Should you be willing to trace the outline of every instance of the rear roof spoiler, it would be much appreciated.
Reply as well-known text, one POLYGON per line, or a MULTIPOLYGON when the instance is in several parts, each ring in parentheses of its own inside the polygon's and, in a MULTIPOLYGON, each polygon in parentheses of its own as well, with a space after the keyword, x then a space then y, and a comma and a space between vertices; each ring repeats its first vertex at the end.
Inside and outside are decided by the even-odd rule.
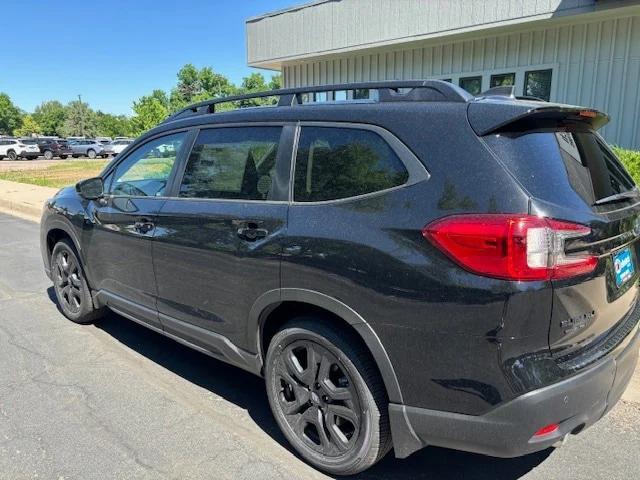
POLYGON ((527 101, 494 101, 487 99, 468 103, 468 117, 470 125, 479 136, 508 131, 513 132, 520 132, 545 128, 560 128, 572 125, 586 125, 591 129, 596 130, 608 123, 609 117, 605 114, 596 110, 575 106, 527 101))

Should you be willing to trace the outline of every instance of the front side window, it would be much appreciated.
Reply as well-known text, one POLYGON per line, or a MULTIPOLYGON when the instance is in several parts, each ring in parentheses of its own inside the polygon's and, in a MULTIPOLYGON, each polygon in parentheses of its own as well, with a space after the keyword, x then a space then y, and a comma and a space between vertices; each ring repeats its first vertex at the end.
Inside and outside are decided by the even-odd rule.
POLYGON ((490 88, 498 87, 503 86, 510 86, 515 85, 515 73, 507 73, 503 74, 492 75, 490 78, 490 88))
POLYGON ((394 151, 380 135, 369 130, 331 127, 302 127, 296 158, 294 193, 294 200, 300 202, 308 202, 332 200, 352 197, 383 190, 404 184, 409 176, 407 169, 394 151))
POLYGON ((178 153, 184 142, 187 132, 180 132, 153 140, 143 145, 131 153, 116 169, 111 189, 112 195, 137 196, 164 196, 168 180, 176 160, 178 153))
POLYGON ((548 101, 550 98, 551 88, 552 72, 551 68, 546 70, 530 71, 525 72, 524 95, 535 97, 548 101))
POLYGON ((282 127, 263 126, 261 127, 235 127, 207 129, 201 131, 191 152, 179 192, 179 197, 215 199, 264 200, 270 199, 282 127))

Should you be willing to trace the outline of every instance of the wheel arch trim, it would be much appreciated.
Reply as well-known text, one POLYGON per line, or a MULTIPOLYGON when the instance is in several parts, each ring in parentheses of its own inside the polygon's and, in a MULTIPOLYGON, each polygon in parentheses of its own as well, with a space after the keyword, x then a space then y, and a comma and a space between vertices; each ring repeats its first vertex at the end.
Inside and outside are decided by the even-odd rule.
POLYGON ((282 288, 268 291, 258 298, 251 308, 248 321, 248 345, 254 346, 261 363, 265 353, 262 349, 262 334, 265 320, 273 310, 283 303, 288 301, 302 303, 321 308, 337 316, 354 328, 371 353, 378 367, 385 385, 390 403, 403 403, 402 395, 398 380, 390 359, 380 339, 369 323, 356 311, 338 299, 316 291, 297 288, 282 288))

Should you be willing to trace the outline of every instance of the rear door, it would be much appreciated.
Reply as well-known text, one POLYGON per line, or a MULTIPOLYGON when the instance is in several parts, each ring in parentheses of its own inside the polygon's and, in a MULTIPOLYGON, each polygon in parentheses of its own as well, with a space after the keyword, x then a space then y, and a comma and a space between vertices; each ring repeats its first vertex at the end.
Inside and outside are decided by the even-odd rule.
POLYGON ((246 323, 252 305, 263 293, 280 287, 280 258, 283 238, 287 225, 289 164, 294 127, 278 125, 254 125, 200 129, 174 196, 166 202, 160 212, 153 244, 153 254, 160 319, 166 331, 180 336, 199 346, 215 351, 215 347, 202 332, 210 331, 228 338, 239 347, 252 348, 246 344, 246 323))
POLYGON ((598 134, 588 129, 568 125, 564 129, 537 130, 526 132, 504 132, 484 139, 532 196, 532 211, 541 215, 582 224, 590 228, 591 232, 583 237, 565 239, 564 248, 568 253, 597 255, 599 261, 593 273, 569 279, 553 281, 553 304, 549 335, 550 348, 555 357, 577 367, 605 353, 628 334, 638 321, 633 312, 638 296, 638 272, 640 221, 640 196, 633 181, 613 152, 598 134))

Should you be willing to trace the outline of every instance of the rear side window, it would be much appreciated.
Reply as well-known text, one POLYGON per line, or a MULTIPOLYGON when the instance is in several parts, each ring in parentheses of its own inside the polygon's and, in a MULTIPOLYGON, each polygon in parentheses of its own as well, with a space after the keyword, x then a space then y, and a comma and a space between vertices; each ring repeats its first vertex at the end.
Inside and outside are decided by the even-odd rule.
POLYGON ((267 200, 271 191, 282 127, 230 127, 210 129, 201 131, 191 152, 179 193, 179 197, 219 199, 267 200))
POLYGON ((487 142, 503 160, 508 167, 534 197, 556 202, 569 189, 578 194, 587 204, 592 205, 599 200, 631 190, 636 186, 633 181, 613 152, 597 134, 587 131, 578 132, 558 131, 541 131, 532 133, 506 133, 494 136, 486 137, 487 142))
POLYGON ((307 202, 323 201, 347 198, 392 188, 406 183, 409 177, 407 169, 394 151, 381 136, 371 130, 329 127, 302 127, 296 158, 294 193, 294 201, 307 202))

